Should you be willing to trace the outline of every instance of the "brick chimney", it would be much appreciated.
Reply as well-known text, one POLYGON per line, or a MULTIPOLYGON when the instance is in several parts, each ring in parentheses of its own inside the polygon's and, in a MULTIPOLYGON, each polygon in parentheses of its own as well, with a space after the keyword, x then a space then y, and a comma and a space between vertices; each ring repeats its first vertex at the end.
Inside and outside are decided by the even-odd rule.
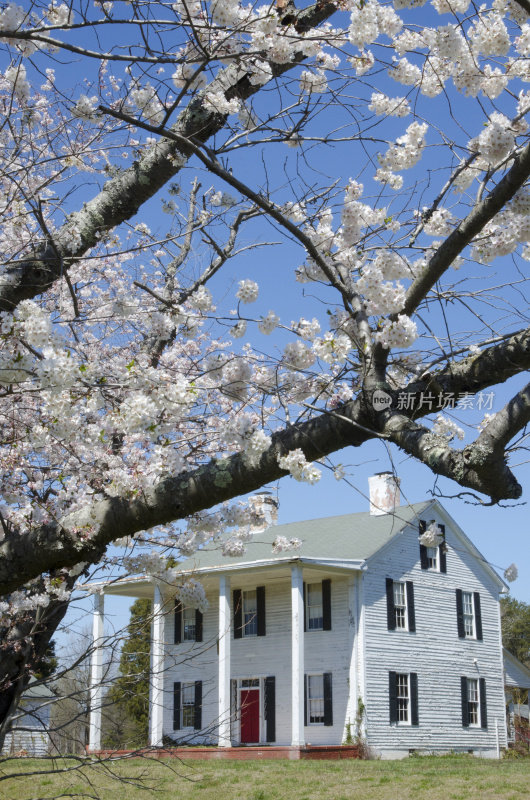
POLYGON ((382 472, 369 477, 370 515, 381 515, 391 513, 400 505, 400 479, 391 472, 382 472))

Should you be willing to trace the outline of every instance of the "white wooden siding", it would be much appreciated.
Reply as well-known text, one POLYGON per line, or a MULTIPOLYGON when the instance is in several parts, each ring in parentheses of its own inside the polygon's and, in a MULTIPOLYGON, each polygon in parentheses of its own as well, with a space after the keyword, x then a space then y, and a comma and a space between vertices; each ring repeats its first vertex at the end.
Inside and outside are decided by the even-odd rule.
MULTIPOLYGON (((366 672, 365 698, 368 744, 383 755, 406 754, 410 748, 425 751, 470 750, 493 756, 495 752, 495 722, 499 723, 500 747, 506 746, 498 606, 498 585, 446 523, 447 559, 447 574, 421 569, 417 528, 407 528, 393 543, 373 557, 364 576, 366 672), (419 726, 389 724, 389 670, 404 673, 416 672, 418 677, 419 726), (401 630, 387 631, 386 577, 401 581, 412 580, 414 585, 416 633, 401 630), (486 678, 488 729, 466 728, 462 726, 460 676, 486 678), (480 593, 483 641, 457 637, 456 588, 480 593)), ((447 522, 440 517, 437 522, 447 522)))
POLYGON ((509 654, 505 654, 504 663, 505 685, 511 687, 530 688, 530 675, 528 670, 516 659, 509 654))
POLYGON ((50 751, 50 738, 47 729, 49 725, 50 711, 49 707, 41 708, 39 703, 27 701, 21 705, 21 710, 27 710, 27 714, 21 716, 13 725, 13 730, 6 735, 2 751, 3 755, 13 755, 24 750, 28 755, 39 757, 48 755, 50 751))
MULTIPOLYGON (((173 614, 168 614, 166 626, 166 653, 164 733, 176 739, 187 738, 193 741, 216 741, 217 701, 217 669, 218 597, 213 593, 208 593, 209 607, 203 618, 203 642, 172 645, 174 619, 173 614), (186 682, 197 680, 203 681, 202 733, 173 731, 173 683, 177 681, 186 682)), ((250 589, 263 584, 266 588, 266 635, 232 639, 231 644, 231 679, 275 676, 276 702, 276 744, 288 745, 291 741, 291 672, 290 583, 288 579, 275 580, 271 570, 271 580, 249 582, 248 574, 243 581, 231 576, 231 589, 250 589)), ((348 578, 331 576, 332 631, 306 631, 305 636, 305 674, 332 672, 333 726, 309 725, 305 727, 306 742, 313 744, 334 744, 343 742, 345 725, 347 721, 353 635, 348 600, 348 578)), ((262 723, 262 739, 266 738, 262 723)), ((306 580, 316 580, 310 576, 305 576, 306 580)))

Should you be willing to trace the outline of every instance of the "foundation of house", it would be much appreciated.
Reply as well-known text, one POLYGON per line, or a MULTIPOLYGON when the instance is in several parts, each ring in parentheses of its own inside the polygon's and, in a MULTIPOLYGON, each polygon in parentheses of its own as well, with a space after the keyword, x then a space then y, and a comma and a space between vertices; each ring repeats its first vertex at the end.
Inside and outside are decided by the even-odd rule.
POLYGON ((123 756, 132 756, 136 752, 143 757, 160 758, 177 758, 184 760, 258 760, 278 759, 299 760, 326 760, 353 759, 360 758, 359 749, 356 745, 292 746, 266 746, 216 747, 182 747, 149 749, 140 751, 128 750, 102 750, 91 753, 96 756, 105 758, 123 756))

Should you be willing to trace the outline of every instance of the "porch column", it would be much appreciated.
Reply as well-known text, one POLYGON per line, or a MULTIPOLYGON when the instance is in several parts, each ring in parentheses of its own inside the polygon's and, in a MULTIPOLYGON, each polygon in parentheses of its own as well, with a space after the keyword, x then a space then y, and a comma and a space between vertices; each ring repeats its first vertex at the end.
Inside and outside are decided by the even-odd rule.
POLYGON ((231 747, 230 693, 230 666, 231 660, 230 656, 231 638, 230 613, 230 579, 222 574, 219 579, 219 629, 218 633, 219 655, 218 694, 218 743, 219 747, 231 747))
POLYGON ((163 736, 163 718, 164 662, 164 613, 162 591, 156 582, 154 586, 152 639, 151 644, 151 674, 150 713, 150 747, 161 747, 163 736))
POLYGON ((102 704, 103 654, 104 617, 104 593, 95 593, 93 597, 93 613, 92 650, 90 670, 90 679, 89 702, 90 706, 89 723, 89 738, 88 749, 92 752, 101 750, 102 704))
POLYGON ((292 647, 292 663, 291 678, 292 688, 291 697, 292 729, 291 744, 296 747, 305 744, 304 729, 304 614, 303 581, 302 567, 294 564, 291 568, 291 585, 292 647))

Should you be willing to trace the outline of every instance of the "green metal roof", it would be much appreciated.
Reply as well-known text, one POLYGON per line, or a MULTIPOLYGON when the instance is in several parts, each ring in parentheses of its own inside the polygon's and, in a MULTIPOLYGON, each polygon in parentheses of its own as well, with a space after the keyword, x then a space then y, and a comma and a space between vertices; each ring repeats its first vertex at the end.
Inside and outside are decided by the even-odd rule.
POLYGON ((358 561, 367 559, 383 547, 392 538, 422 513, 434 501, 430 500, 397 508, 394 513, 375 516, 367 512, 321 518, 272 526, 261 533, 256 534, 248 544, 245 554, 235 557, 223 556, 221 550, 222 544, 229 536, 219 537, 215 544, 197 552, 190 558, 178 564, 183 571, 202 569, 243 566, 256 562, 297 557, 303 558, 353 560, 358 561), (277 553, 272 553, 272 544, 278 536, 301 539, 302 545, 299 549, 277 553))

